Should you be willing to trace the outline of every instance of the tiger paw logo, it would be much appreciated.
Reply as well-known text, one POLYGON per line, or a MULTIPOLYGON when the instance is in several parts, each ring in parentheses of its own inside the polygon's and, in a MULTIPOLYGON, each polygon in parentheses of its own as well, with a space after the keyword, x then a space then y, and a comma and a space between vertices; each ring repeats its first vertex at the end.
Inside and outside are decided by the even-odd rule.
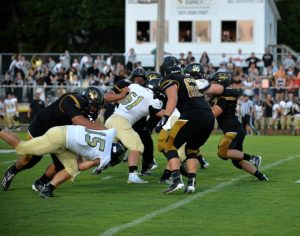
POLYGON ((200 72, 200 68, 199 65, 195 65, 192 67, 192 71, 195 72, 200 72))
POLYGON ((93 100, 98 98, 98 93, 95 91, 90 91, 89 93, 89 97, 93 100))
POLYGON ((218 79, 221 80, 225 80, 229 79, 228 74, 224 73, 219 73, 218 75, 218 79))

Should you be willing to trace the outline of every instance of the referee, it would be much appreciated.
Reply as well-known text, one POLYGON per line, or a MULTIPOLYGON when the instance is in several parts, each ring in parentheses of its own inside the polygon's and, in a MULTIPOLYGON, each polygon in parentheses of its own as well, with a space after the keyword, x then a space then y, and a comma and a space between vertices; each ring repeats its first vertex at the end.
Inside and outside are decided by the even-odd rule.
POLYGON ((257 129, 255 127, 253 123, 254 104, 253 103, 249 98, 247 94, 244 93, 242 99, 242 101, 240 107, 240 111, 242 119, 242 125, 247 135, 252 135, 252 131, 253 131, 258 135, 259 133, 257 129))
POLYGON ((29 109, 27 114, 27 118, 28 117, 30 121, 34 118, 37 113, 45 107, 45 103, 40 98, 40 93, 35 93, 35 97, 33 101, 30 104, 29 109))

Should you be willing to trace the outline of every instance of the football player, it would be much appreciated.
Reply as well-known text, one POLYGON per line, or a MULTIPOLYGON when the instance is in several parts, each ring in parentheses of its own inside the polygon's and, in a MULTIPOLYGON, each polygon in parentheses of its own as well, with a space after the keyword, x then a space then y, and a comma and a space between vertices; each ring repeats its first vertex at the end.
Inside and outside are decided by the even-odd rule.
MULTIPOLYGON (((46 133, 47 130, 55 126, 68 125, 74 124, 75 125, 81 125, 91 129, 98 130, 107 129, 102 125, 92 121, 97 118, 99 111, 103 104, 104 100, 103 93, 98 89, 94 87, 88 87, 82 94, 74 93, 67 93, 63 95, 50 105, 41 110, 31 122, 28 129, 28 137, 31 138, 38 137, 46 133)), ((2 180, 2 187, 5 192, 9 187, 14 177, 21 171, 32 168, 35 165, 41 160, 42 156, 36 157, 32 157, 27 155, 19 158, 16 163, 7 169, 2 180)), ((63 166, 57 158, 55 154, 51 154, 53 160, 53 164, 49 166, 43 176, 36 180, 33 184, 32 189, 36 191, 43 189, 44 185, 49 182, 56 173, 64 168, 63 166)))
MULTIPOLYGON (((129 170, 128 183, 147 183, 147 181, 142 180, 138 175, 137 169, 139 157, 144 151, 144 146, 139 135, 133 128, 133 126, 136 122, 149 115, 155 115, 162 116, 163 112, 161 111, 162 107, 162 102, 158 99, 154 98, 154 94, 152 90, 148 88, 144 87, 137 83, 133 83, 128 86, 128 94, 124 99, 120 101, 114 112, 107 120, 105 124, 106 127, 110 128, 114 127, 117 131, 116 138, 122 142, 125 147, 129 150, 128 159, 128 166, 129 170)), ((134 75, 134 80, 143 82, 145 77, 143 70, 135 71, 141 76, 134 75)), ((117 85, 114 86, 122 92, 122 88, 117 85)))
POLYGON ((115 129, 103 130, 92 130, 79 125, 68 125, 66 126, 56 126, 51 128, 43 135, 24 142, 19 139, 17 135, 8 131, 0 130, 0 137, 16 150, 17 154, 22 155, 30 155, 34 158, 39 158, 39 157, 50 153, 55 154, 58 159, 64 168, 59 171, 55 174, 50 182, 46 184, 40 192, 40 197, 45 198, 53 197, 53 191, 61 184, 69 179, 74 179, 79 172, 79 170, 84 170, 96 165, 98 169, 103 169, 109 165, 114 165, 120 162, 125 152, 121 145, 118 143, 112 143, 116 132, 115 129), (81 168, 79 168, 77 160, 77 155, 87 160, 81 163, 81 168))
POLYGON ((163 192, 166 194, 172 193, 174 191, 184 188, 184 184, 181 179, 180 170, 180 159, 177 151, 185 142, 186 144, 185 152, 187 159, 188 182, 184 192, 189 193, 193 193, 195 190, 195 185, 197 166, 199 162, 197 158, 198 149, 205 143, 214 127, 214 118, 210 106, 205 100, 204 94, 202 92, 222 94, 224 90, 224 86, 216 84, 212 85, 206 80, 202 79, 196 80, 190 76, 181 74, 181 68, 179 60, 173 56, 169 56, 164 58, 160 71, 163 78, 161 82, 161 87, 167 96, 168 98, 164 115, 159 124, 160 127, 164 126, 175 109, 176 107, 180 113, 180 117, 171 129, 168 135, 167 140, 163 145, 163 149, 169 164, 172 173, 173 183, 163 192))
MULTIPOLYGON (((154 160, 154 148, 153 141, 151 137, 151 133, 152 127, 156 125, 159 122, 160 118, 156 116, 151 116, 147 121, 147 115, 138 121, 133 124, 133 128, 139 135, 142 142, 144 146, 144 151, 142 155, 142 164, 141 175, 152 175, 151 169, 155 163, 154 160)), ((160 81, 160 76, 158 73, 154 72, 147 73, 143 68, 139 67, 131 72, 130 76, 130 80, 134 83, 139 84, 144 87, 149 85, 153 86, 153 81, 160 81)), ((157 85, 152 88, 153 90, 157 89, 157 85)))
MULTIPOLYGON (((221 139, 218 145, 218 155, 221 159, 226 160, 231 159, 234 166, 240 169, 243 169, 247 172, 255 176, 259 180, 269 180, 266 176, 257 169, 261 163, 261 157, 259 156, 248 154, 243 152, 243 143, 245 136, 245 132, 243 127, 236 114, 236 108, 239 95, 238 91, 233 89, 227 89, 225 93, 221 96, 215 96, 211 101, 212 109, 213 113, 217 120, 218 124, 224 135, 221 139)), ((227 73, 221 72, 217 72, 209 77, 212 83, 222 83, 222 80, 228 80, 229 76, 227 73)))

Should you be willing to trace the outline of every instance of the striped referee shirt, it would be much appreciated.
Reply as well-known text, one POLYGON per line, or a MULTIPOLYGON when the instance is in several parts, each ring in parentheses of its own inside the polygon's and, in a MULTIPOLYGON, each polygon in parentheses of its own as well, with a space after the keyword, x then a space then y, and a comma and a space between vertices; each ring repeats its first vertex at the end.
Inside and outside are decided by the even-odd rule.
POLYGON ((244 117, 246 115, 250 115, 252 110, 253 110, 254 106, 252 101, 250 100, 246 101, 242 101, 240 107, 240 112, 242 117, 244 117))

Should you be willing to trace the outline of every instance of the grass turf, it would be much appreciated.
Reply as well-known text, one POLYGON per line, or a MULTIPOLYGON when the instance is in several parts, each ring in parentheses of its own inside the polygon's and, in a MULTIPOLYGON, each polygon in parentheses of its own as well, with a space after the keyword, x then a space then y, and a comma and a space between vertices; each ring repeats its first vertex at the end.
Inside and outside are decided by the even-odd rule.
MULTIPOLYGON (((299 197, 300 185, 294 182, 300 179, 300 154, 299 137, 287 136, 254 136, 245 138, 245 152, 263 155, 262 171, 269 177, 270 182, 260 182, 253 177, 234 167, 230 161, 223 161, 216 157, 216 149, 220 136, 215 135, 210 137, 202 152, 210 164, 209 169, 199 170, 197 177, 197 192, 191 195, 187 195, 180 192, 166 196, 160 193, 168 186, 159 184, 157 181, 164 168, 165 160, 159 153, 154 153, 159 166, 154 172, 154 176, 142 177, 151 183, 142 185, 127 185, 127 168, 126 163, 122 163, 96 176, 90 174, 90 171, 82 172, 73 183, 66 183, 56 190, 54 199, 40 199, 37 193, 31 190, 31 185, 34 180, 41 175, 46 167, 51 162, 49 156, 45 157, 40 163, 33 168, 18 174, 7 192, 0 191, 0 235, 101 235, 105 232, 109 235, 134 235, 226 235, 290 235, 299 235, 300 229, 300 201, 299 197), (113 227, 116 231, 107 231, 113 227), (129 223, 128 227, 123 225, 129 223)), ((0 164, 0 172, 4 173, 5 169, 16 159, 16 153, 6 154, 1 153, 0 164)), ((7 145, 0 141, 0 149, 8 149, 7 145)), ((21 137, 25 138, 25 133, 19 133, 21 137)))

